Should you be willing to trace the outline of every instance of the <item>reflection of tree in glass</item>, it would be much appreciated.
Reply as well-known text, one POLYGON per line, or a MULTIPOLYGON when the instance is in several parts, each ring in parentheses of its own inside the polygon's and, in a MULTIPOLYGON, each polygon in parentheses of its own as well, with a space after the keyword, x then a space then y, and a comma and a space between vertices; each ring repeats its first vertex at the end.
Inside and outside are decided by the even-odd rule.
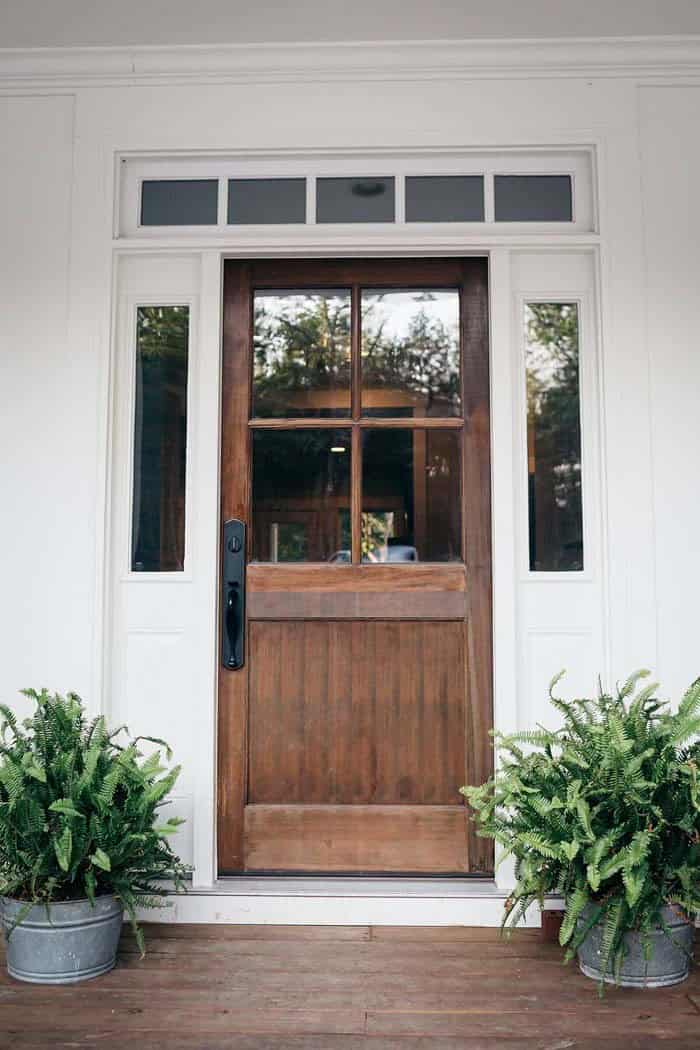
POLYGON ((185 306, 139 306, 137 313, 137 342, 139 353, 143 359, 153 360, 166 358, 182 362, 186 359, 188 342, 189 308, 185 306))
POLYGON ((393 513, 380 511, 371 512, 363 511, 361 522, 361 548, 363 560, 376 560, 379 551, 387 545, 388 539, 393 533, 393 513))
MULTIPOLYGON (((320 413, 350 409, 350 310, 349 293, 258 293, 255 298, 254 323, 254 382, 256 415, 304 415, 308 409, 298 397, 316 391, 344 391, 344 402, 327 400, 320 413)), ((363 294, 362 328, 363 387, 408 393, 426 415, 452 414, 459 407, 459 334, 429 308, 435 294, 425 293, 409 302, 409 308, 418 303, 400 328, 390 332, 386 313, 393 308, 382 293, 363 294)))
POLYGON ((347 389, 349 402, 350 360, 350 308, 348 295, 290 294, 284 296, 259 294, 255 298, 254 323, 254 366, 256 410, 264 409, 266 414, 288 414, 290 394, 320 390, 347 389))
POLYGON ((187 370, 189 307, 171 306, 139 306, 137 312, 137 346, 135 383, 132 566, 136 571, 177 571, 183 568, 185 506, 187 370))
POLYGON ((302 523, 279 523, 277 527, 278 531, 277 548, 277 559, 281 562, 294 562, 307 560, 307 544, 306 529, 302 523))
POLYGON ((529 303, 526 310, 528 438, 530 469, 530 561, 532 570, 577 570, 583 567, 581 483, 581 449, 579 380, 578 309, 574 303, 529 303))
MULTIPOLYGON (((426 415, 447 414, 459 405, 459 345, 457 335, 441 318, 431 315, 429 308, 422 306, 410 317, 403 332, 388 333, 386 319, 382 309, 383 295, 371 296, 363 314, 363 384, 365 388, 380 387, 407 391, 421 404, 426 415)), ((428 293, 416 301, 423 302, 430 298, 428 293)))

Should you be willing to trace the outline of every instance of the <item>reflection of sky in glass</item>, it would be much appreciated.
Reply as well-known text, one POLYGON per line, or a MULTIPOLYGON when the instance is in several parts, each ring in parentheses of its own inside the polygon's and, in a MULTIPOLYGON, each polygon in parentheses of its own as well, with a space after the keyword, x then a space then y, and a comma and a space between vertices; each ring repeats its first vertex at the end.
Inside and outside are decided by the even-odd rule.
POLYGON ((401 340, 407 337, 412 321, 422 310, 431 321, 439 321, 444 325, 450 337, 457 344, 459 336, 459 296, 457 290, 432 290, 394 290, 385 293, 380 291, 362 291, 363 327, 376 330, 381 323, 383 335, 390 339, 401 340))
MULTIPOLYGON (((551 345, 537 341, 531 328, 535 318, 535 313, 531 304, 526 304, 524 318, 525 343, 527 368, 537 379, 546 384, 550 384, 561 368, 561 362, 551 345)), ((573 303, 552 304, 559 307, 559 314, 563 322, 572 318, 577 319, 577 305, 573 303)))
POLYGON ((350 290, 318 290, 310 289, 302 292, 272 290, 263 292, 256 292, 254 297, 255 337, 257 348, 265 347, 265 360, 256 359, 256 371, 259 375, 262 369, 269 374, 274 372, 276 366, 282 363, 288 353, 296 348, 280 337, 280 332, 276 332, 278 343, 268 341, 262 343, 261 321, 268 323, 283 319, 289 322, 302 315, 307 315, 315 313, 322 302, 326 302, 329 313, 337 316, 340 321, 345 314, 349 332, 344 336, 338 331, 334 337, 345 344, 348 357, 350 352, 349 322, 350 312, 350 290))

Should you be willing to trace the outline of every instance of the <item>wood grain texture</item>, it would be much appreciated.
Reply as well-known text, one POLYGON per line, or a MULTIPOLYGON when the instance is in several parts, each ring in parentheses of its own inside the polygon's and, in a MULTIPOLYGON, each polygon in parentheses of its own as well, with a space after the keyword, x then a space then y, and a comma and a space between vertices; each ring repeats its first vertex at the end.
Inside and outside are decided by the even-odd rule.
POLYGON ((460 563, 433 564, 423 563, 359 565, 355 566, 302 563, 269 565, 258 563, 248 565, 247 576, 248 594, 284 591, 320 591, 329 593, 358 592, 379 594, 385 591, 406 591, 464 592, 466 588, 466 568, 460 563))
POLYGON ((391 259, 351 258, 347 259, 272 259, 256 260, 251 263, 251 279, 254 286, 260 288, 329 287, 351 288, 353 284, 362 286, 411 288, 432 287, 458 287, 462 280, 462 260, 454 258, 397 258, 391 259))
MULTIPOLYGON (((492 724, 490 444, 488 341, 488 261, 477 259, 382 259, 229 261, 225 265, 222 475, 222 515, 250 521, 250 439, 254 427, 337 426, 337 420, 249 420, 251 368, 252 288, 346 287, 353 295, 353 387, 351 428, 353 448, 351 499, 353 565, 249 565, 247 573, 249 647, 245 672, 221 672, 219 696, 219 854, 221 871, 244 870, 243 809, 248 801, 260 804, 399 805, 453 804, 456 787, 485 780, 493 766, 488 731, 492 724), (462 439, 461 502, 464 564, 360 565, 359 531, 361 500, 360 427, 404 427, 417 424, 431 428, 436 441, 450 430, 462 439), (464 419, 359 418, 359 287, 380 287, 454 287, 460 289, 464 419), (254 702, 248 706, 248 677, 254 702)), ((470 829, 467 853, 471 871, 490 872, 494 851, 470 829)))
POLYGON ((466 812, 464 806, 378 806, 248 805, 245 810, 245 850, 247 871, 284 871, 462 873, 467 871, 466 812))
MULTIPOLYGON (((462 306, 461 311, 463 357, 463 402, 465 417, 465 429, 463 453, 463 509, 464 549, 469 595, 469 610, 467 620, 467 751, 466 770, 468 783, 480 784, 492 774, 493 754, 489 733, 493 723, 492 569, 489 343, 488 296, 488 260, 475 258, 463 260, 462 306)), ((493 844, 488 840, 477 836, 474 823, 469 821, 469 845, 472 871, 485 873, 493 870, 493 844)))
POLYGON ((148 953, 142 960, 128 928, 124 931, 115 970, 80 985, 45 987, 14 982, 4 971, 3 947, 0 942, 0 1046, 15 1050, 122 1049, 130 1040, 142 1050, 358 1050, 698 1050, 700 1036, 700 972, 696 967, 685 984, 658 990, 608 989, 604 1001, 598 1001, 595 983, 582 976, 575 966, 562 966, 560 948, 539 942, 539 931, 518 931, 505 942, 495 930, 459 928, 190 926, 148 924, 145 930, 148 953))
MULTIPOLYGON (((247 262, 224 266, 221 484, 221 522, 234 518, 249 521, 250 502, 249 439, 247 426, 250 392, 250 360, 252 323, 250 291, 250 269, 247 262)), ((243 865, 243 808, 245 800, 247 749, 247 673, 245 668, 233 671, 220 666, 218 696, 217 777, 217 839, 219 863, 222 869, 235 870, 243 865)), ((248 529, 248 542, 252 536, 248 529)))
POLYGON ((465 631, 463 622, 420 622, 275 621, 250 624, 249 750, 248 799, 252 803, 415 804, 459 804, 465 765, 465 631))
POLYGON ((251 594, 248 600, 250 620, 311 619, 397 619, 464 620, 467 609, 467 595, 463 592, 422 591, 413 589, 400 590, 345 592, 319 591, 273 591, 251 594))
MULTIPOLYGON (((411 429, 462 429, 463 419, 455 417, 442 418, 425 416, 387 417, 368 417, 357 420, 361 426, 377 429, 411 429)), ((278 419, 258 418, 250 420, 248 424, 249 428, 255 430, 326 429, 337 430, 339 426, 350 425, 346 419, 315 417, 286 417, 278 419)))

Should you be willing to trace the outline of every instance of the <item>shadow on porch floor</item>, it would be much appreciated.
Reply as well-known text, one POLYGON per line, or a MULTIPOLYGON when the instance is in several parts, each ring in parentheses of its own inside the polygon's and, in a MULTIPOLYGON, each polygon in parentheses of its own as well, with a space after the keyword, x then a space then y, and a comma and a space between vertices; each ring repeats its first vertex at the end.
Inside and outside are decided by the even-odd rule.
POLYGON ((0 1047, 12 1049, 97 1047, 112 1050, 132 1044, 140 1050, 351 1050, 519 1050, 650 1050, 697 1050, 700 1045, 700 971, 694 970, 689 981, 673 989, 643 992, 612 989, 601 1002, 594 986, 572 966, 563 967, 558 947, 541 943, 539 930, 519 930, 509 942, 501 940, 496 930, 469 928, 289 927, 152 925, 147 928, 148 956, 140 960, 129 932, 123 935, 117 969, 101 978, 71 987, 26 986, 7 977, 3 961, 0 979, 0 1047))

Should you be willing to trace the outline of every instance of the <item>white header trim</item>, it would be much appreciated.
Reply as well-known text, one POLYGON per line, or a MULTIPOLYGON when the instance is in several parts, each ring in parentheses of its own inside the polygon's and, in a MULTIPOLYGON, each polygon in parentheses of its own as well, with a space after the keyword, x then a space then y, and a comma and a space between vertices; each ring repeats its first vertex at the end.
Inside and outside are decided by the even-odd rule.
POLYGON ((615 76, 630 77, 700 75, 700 35, 688 36, 502 40, 422 41, 224 45, 209 45, 71 48, 0 49, 0 85, 25 87, 28 82, 62 84, 178 81, 307 82, 337 80, 374 80, 478 78, 615 76))

